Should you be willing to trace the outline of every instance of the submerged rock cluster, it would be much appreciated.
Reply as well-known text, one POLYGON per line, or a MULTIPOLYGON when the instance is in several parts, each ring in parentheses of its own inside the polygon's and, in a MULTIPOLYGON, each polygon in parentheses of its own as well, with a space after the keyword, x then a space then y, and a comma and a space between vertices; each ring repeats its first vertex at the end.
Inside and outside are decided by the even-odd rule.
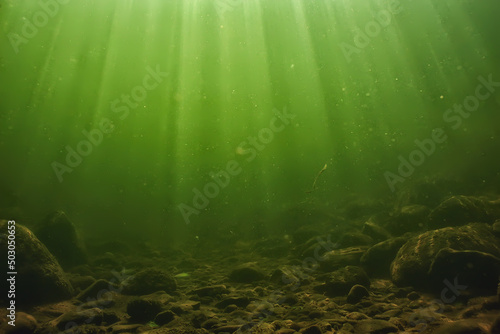
MULTIPOLYGON (((500 332, 500 214, 498 197, 444 196, 434 203, 416 200, 419 194, 407 197, 395 206, 356 200, 312 223, 293 222, 293 228, 284 236, 275 235, 225 244, 197 243, 183 249, 146 245, 122 244, 118 241, 90 241, 83 247, 74 227, 64 213, 51 214, 37 229, 37 236, 26 227, 18 225, 17 234, 19 267, 18 328, 2 323, 0 332, 11 333, 192 333, 478 333, 492 334, 500 332), (54 242, 54 235, 65 240, 60 243, 54 242)), ((6 221, 0 221, 0 233, 6 234, 6 221)), ((0 242, 4 247, 5 237, 0 242)))

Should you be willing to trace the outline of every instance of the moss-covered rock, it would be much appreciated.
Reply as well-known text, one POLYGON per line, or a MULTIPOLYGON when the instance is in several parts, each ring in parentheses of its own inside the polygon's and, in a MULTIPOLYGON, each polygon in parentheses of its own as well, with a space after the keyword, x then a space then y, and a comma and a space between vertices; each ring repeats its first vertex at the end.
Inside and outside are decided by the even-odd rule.
MULTIPOLYGON (((412 238, 403 246, 399 250, 391 266, 391 273, 392 279, 397 285, 404 286, 410 285, 415 287, 424 288, 443 289, 443 278, 429 277, 429 271, 439 252, 443 249, 447 248, 459 251, 476 251, 490 254, 496 257, 500 257, 500 240, 493 234, 490 226, 486 224, 476 223, 460 227, 450 227, 429 231, 412 238)), ((453 277, 444 277, 448 279, 453 279, 453 277)), ((449 276, 454 273, 449 273, 449 276)))
MULTIPOLYGON (((71 298, 73 293, 73 289, 58 262, 55 258, 35 235, 32 231, 20 224, 15 224, 15 268, 11 271, 16 271, 15 282, 16 305, 34 305, 63 300, 71 298)), ((8 226, 13 226, 3 219, 0 223, 0 247, 5 253, 7 250, 8 234, 8 226)), ((2 292, 10 290, 6 280, 2 280, 1 285, 2 292)))

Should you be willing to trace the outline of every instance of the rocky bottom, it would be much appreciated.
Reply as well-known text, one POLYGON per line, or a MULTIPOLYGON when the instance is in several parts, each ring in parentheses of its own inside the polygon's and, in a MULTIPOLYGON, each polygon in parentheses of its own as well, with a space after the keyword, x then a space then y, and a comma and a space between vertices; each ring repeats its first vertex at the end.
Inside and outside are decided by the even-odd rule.
MULTIPOLYGON (((265 257, 248 245, 234 245, 230 250, 190 254, 186 252, 149 249, 144 255, 119 256, 109 252, 91 259, 92 265, 82 265, 74 268, 67 273, 72 286, 80 292, 71 300, 17 310, 15 328, 3 323, 1 332, 9 333, 253 333, 500 333, 500 303, 498 295, 476 296, 458 281, 444 281, 442 291, 435 293, 423 293, 408 287, 396 287, 390 280, 369 278, 353 266, 344 267, 332 273, 320 269, 311 256, 301 260, 295 256, 265 257), (119 262, 124 268, 116 268, 119 262)), ((7 319, 6 309, 2 308, 1 320, 7 319)))
POLYGON ((7 279, 0 280, 1 291, 15 290, 15 311, 7 308, 13 299, 5 293, 0 294, 0 333, 17 334, 85 333, 313 333, 413 333, 500 334, 500 195, 483 196, 445 195, 437 199, 434 190, 428 194, 408 196, 404 203, 395 207, 390 203, 354 201, 339 209, 322 211, 308 204, 288 211, 285 216, 268 223, 272 227, 283 221, 282 233, 268 234, 256 231, 252 236, 202 224, 198 233, 179 243, 182 248, 109 240, 86 240, 86 247, 81 246, 76 229, 65 213, 58 211, 50 215, 31 231, 19 222, 0 220, 0 248, 5 249, 15 233, 15 284, 7 279))

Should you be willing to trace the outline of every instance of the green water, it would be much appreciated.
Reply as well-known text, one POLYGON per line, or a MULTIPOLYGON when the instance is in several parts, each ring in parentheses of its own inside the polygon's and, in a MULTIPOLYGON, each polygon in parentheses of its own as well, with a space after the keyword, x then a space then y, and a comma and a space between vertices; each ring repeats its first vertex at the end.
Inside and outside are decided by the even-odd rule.
POLYGON ((286 222, 272 220, 288 208, 310 206, 332 209, 352 194, 390 201, 416 180, 437 177, 456 178, 477 189, 498 187, 500 78, 500 46, 498 42, 500 3, 496 0, 475 1, 451 0, 388 1, 322 0, 267 0, 221 1, 195 0, 24 1, 2 0, 0 10, 0 167, 1 207, 19 207, 28 222, 35 222, 53 209, 64 209, 79 227, 94 234, 139 235, 150 239, 170 240, 197 235, 202 239, 216 233, 247 237, 285 228, 286 222), (413 158, 424 160, 403 178, 398 171, 400 156, 408 160, 417 147, 416 140, 427 144, 428 155, 414 153, 413 158), (458 113, 447 109, 466 103, 471 112, 458 113), (479 89, 480 98, 473 98, 484 80, 496 83, 479 89), (433 144, 428 141, 436 127, 440 129, 433 144))

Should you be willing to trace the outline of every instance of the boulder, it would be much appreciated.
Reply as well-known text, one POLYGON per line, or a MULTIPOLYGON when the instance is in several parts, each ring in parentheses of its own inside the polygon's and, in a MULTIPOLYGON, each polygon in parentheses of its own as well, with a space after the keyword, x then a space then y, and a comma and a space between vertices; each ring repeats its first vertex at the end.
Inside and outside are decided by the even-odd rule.
POLYGON ((436 229, 451 226, 461 226, 473 222, 479 222, 492 223, 495 219, 499 217, 499 201, 490 201, 483 198, 468 196, 452 196, 444 201, 429 214, 428 226, 432 229, 436 229))
MULTIPOLYGON (((33 232, 20 224, 15 224, 15 268, 12 269, 18 273, 15 277, 16 305, 37 305, 71 298, 73 293, 73 289, 56 259, 41 242, 37 238, 33 232)), ((9 228, 13 225, 4 220, 0 222, 0 249, 7 250, 7 246, 9 231, 14 230, 9 228)), ((8 280, 2 280, 1 287, 2 291, 9 291, 8 280)))
MULTIPOLYGON (((429 276, 429 271, 439 252, 443 249, 447 248, 458 251, 475 251, 489 254, 495 257, 500 257, 500 243, 498 238, 493 234, 490 225, 478 223, 474 223, 464 226, 454 228, 450 227, 429 231, 412 238, 400 248, 391 266, 391 274, 393 282, 400 286, 412 286, 425 289, 440 290, 444 288, 443 283, 443 279, 453 280, 449 273, 444 277, 429 276)), ((438 273, 434 269, 431 273, 438 273)))
POLYGON ((467 289, 472 289, 475 291, 482 291, 488 294, 495 294, 498 284, 498 278, 500 275, 500 259, 488 253, 470 250, 460 251, 454 250, 450 248, 444 248, 439 251, 431 264, 428 274, 432 281, 437 281, 457 277, 461 285, 467 286, 467 289))
POLYGON ((191 292, 199 297, 207 297, 207 296, 211 297, 215 297, 220 296, 224 294, 229 294, 230 291, 227 289, 225 285, 214 285, 205 287, 201 288, 197 288, 191 292))
POLYGON ((34 232, 37 236, 57 259, 63 268, 67 269, 87 262, 87 257, 82 243, 79 238, 74 224, 71 222, 63 211, 55 211, 57 212, 50 213, 39 225, 34 232))

